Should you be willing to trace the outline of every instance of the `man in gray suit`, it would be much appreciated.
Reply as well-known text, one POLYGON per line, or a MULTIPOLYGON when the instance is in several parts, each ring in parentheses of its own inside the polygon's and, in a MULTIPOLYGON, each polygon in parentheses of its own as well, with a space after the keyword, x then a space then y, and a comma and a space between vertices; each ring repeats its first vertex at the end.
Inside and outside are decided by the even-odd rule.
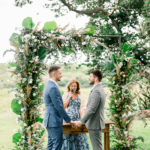
POLYGON ((98 70, 94 70, 90 72, 89 80, 89 84, 93 85, 93 87, 88 99, 88 101, 85 115, 81 119, 81 120, 76 122, 75 126, 78 127, 82 126, 82 124, 85 124, 88 130, 90 137, 91 142, 92 144, 93 150, 102 150, 102 129, 106 128, 105 127, 104 116, 105 95, 105 92, 100 82, 102 80, 103 76, 102 72, 98 70))

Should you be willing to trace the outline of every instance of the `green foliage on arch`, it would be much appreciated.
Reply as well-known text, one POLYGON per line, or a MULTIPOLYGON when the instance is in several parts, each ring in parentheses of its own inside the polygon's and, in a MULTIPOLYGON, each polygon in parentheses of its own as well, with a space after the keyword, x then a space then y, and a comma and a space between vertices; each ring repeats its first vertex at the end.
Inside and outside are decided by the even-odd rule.
POLYGON ((21 107, 19 103, 17 102, 20 102, 16 99, 13 99, 11 103, 11 107, 12 111, 18 115, 22 114, 21 113, 21 107))
POLYGON ((24 28, 31 29, 35 26, 34 22, 33 22, 31 17, 28 17, 24 19, 22 23, 22 25, 24 28))
POLYGON ((13 141, 11 142, 15 143, 20 142, 21 137, 21 133, 15 133, 13 136, 13 141))
POLYGON ((52 32, 50 31, 56 29, 57 25, 55 21, 49 21, 51 22, 46 22, 43 28, 43 32, 44 31, 52 32))

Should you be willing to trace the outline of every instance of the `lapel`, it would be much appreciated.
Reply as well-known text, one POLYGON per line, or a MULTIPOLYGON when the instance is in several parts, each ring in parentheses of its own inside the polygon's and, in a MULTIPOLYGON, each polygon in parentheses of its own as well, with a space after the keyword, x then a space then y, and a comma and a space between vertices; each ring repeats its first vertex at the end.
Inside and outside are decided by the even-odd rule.
POLYGON ((56 84, 57 83, 52 82, 54 81, 49 80, 50 84, 58 89, 60 98, 62 103, 63 103, 61 94, 59 88, 56 84))
POLYGON ((100 86, 101 83, 96 84, 98 85, 94 85, 96 86, 92 89, 88 98, 88 100, 87 107, 90 103, 90 98, 93 91, 99 86, 100 86))

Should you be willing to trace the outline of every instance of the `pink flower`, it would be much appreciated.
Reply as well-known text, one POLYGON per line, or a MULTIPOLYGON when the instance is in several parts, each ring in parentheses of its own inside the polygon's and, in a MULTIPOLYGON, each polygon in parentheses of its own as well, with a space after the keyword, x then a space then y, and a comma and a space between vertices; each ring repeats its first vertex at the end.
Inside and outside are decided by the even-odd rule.
POLYGON ((20 83, 21 83, 22 78, 20 76, 18 79, 19 84, 20 83))

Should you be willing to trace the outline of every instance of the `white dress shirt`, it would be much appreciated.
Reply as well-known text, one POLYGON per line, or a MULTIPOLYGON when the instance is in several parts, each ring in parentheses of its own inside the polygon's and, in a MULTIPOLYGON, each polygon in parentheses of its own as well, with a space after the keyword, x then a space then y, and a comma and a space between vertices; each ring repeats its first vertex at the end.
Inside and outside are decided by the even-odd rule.
POLYGON ((56 81, 55 81, 51 79, 48 79, 51 81, 55 83, 58 87, 59 89, 59 87, 56 81))

